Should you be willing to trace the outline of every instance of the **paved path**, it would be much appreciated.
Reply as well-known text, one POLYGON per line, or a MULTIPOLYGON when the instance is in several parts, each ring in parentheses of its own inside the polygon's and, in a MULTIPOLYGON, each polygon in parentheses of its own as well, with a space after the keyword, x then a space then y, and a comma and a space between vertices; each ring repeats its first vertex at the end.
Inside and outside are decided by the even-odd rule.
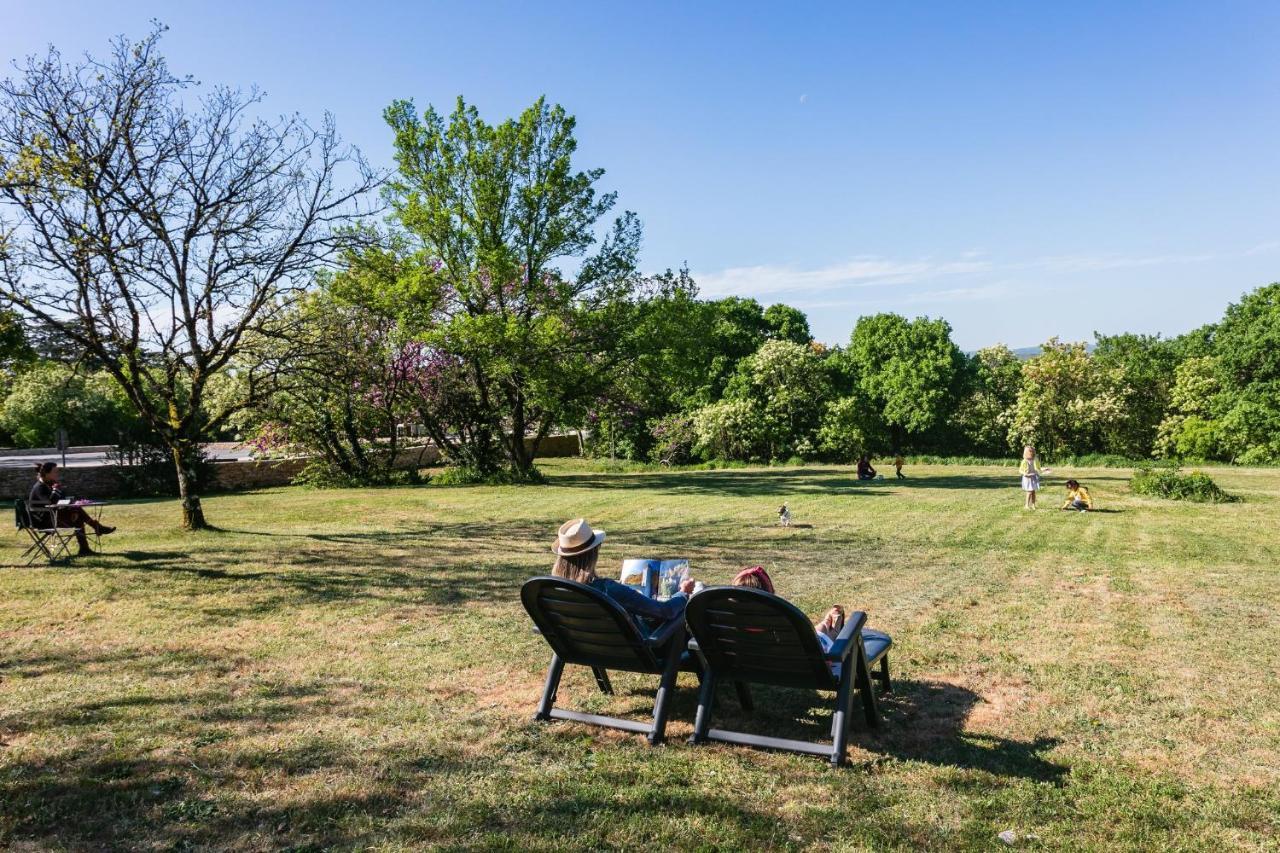
MULTIPOLYGON (((231 442, 220 442, 205 445, 206 452, 211 459, 222 461, 231 461, 251 458, 251 450, 243 445, 231 442)), ((0 453, 0 468, 20 468, 33 467, 36 463, 51 460, 61 463, 61 453, 39 455, 11 456, 0 453)), ((67 468, 80 467, 90 467, 111 463, 106 452, 67 452, 66 457, 67 468)))

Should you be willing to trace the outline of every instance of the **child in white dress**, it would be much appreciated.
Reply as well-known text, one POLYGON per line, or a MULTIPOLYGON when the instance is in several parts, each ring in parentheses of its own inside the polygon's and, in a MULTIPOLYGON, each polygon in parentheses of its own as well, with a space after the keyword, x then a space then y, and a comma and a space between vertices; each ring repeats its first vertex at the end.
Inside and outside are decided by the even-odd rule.
POLYGON ((1025 509, 1032 510, 1036 509, 1036 494, 1039 489, 1040 477, 1045 474, 1051 473, 1050 469, 1042 468, 1039 463, 1034 446, 1028 445, 1023 450, 1023 459, 1020 466, 1021 480, 1021 485, 1025 495, 1025 509))

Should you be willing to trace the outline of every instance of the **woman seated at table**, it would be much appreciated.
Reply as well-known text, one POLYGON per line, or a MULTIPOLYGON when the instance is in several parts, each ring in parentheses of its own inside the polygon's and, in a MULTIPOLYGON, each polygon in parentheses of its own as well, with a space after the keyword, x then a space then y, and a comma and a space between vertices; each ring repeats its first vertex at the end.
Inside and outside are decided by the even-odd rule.
POLYGON ((646 628, 655 629, 660 625, 682 617, 686 602, 695 585, 693 580, 685 580, 676 594, 666 601, 652 599, 631 587, 608 578, 599 577, 596 572, 600 546, 606 536, 605 531, 592 529, 585 519, 579 518, 565 522, 559 529, 552 551, 558 556, 551 575, 591 586, 622 606, 632 617, 647 620, 646 628))
MULTIPOLYGON (((48 511, 36 512, 38 507, 49 507, 66 498, 59 481, 59 467, 52 461, 36 464, 36 480, 29 493, 28 504, 32 511, 32 522, 37 525, 47 525, 51 521, 48 511)), ((88 543, 84 527, 92 527, 99 536, 112 533, 117 528, 104 525, 91 517, 83 508, 76 506, 66 506, 53 509, 56 514, 56 526, 60 528, 74 528, 80 556, 94 554, 88 543)))
POLYGON ((857 464, 857 478, 860 480, 873 480, 877 477, 877 472, 872 465, 868 456, 864 453, 860 458, 857 464))

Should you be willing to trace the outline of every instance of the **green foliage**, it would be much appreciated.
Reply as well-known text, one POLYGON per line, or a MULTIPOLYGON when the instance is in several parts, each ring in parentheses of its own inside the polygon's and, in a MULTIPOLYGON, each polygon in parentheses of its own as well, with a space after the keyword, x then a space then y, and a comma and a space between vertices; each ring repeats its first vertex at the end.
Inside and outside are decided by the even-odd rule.
POLYGON ((1051 459, 1063 454, 1092 452, 1099 447, 1105 425, 1119 417, 1126 403, 1127 393, 1115 376, 1101 371, 1093 362, 1084 343, 1064 343, 1053 337, 1043 345, 1041 354, 1023 364, 1021 383, 1009 430, 1009 443, 1014 447, 1030 444, 1036 446, 1042 456, 1051 459))
POLYGON ((1111 336, 1096 335, 1097 344, 1091 358, 1095 370, 1113 385, 1112 392, 1115 397, 1124 401, 1115 416, 1104 423, 1101 430, 1102 447, 1106 452, 1137 457, 1147 457, 1153 452, 1159 426, 1169 405, 1178 361, 1175 345, 1156 336, 1124 334, 1111 336))
POLYGON ((664 466, 685 465, 692 461, 694 447, 697 442, 697 435, 692 417, 684 413, 675 413, 658 419, 652 423, 650 429, 654 441, 650 454, 651 460, 664 466))
POLYGON ((406 332, 426 348, 431 362, 456 367, 451 405, 424 405, 419 415, 433 438, 450 457, 489 476, 503 465, 522 475, 531 470, 538 442, 557 425, 583 421, 592 403, 608 393, 622 366, 637 351, 637 305, 652 295, 634 269, 642 231, 636 215, 626 212, 599 241, 596 227, 615 205, 615 194, 595 191, 603 169, 575 170, 575 120, 562 109, 540 99, 518 117, 491 126, 460 98, 448 119, 430 108, 420 116, 411 101, 395 101, 383 114, 394 132, 397 170, 385 189, 397 226, 403 230, 402 267, 380 277, 376 290, 393 300, 406 332), (577 275, 568 278, 557 264, 576 261, 577 275), (526 448, 525 435, 533 435, 532 451, 526 448))
POLYGON ((59 427, 67 431, 69 443, 76 445, 116 443, 122 434, 133 435, 141 429, 140 422, 126 398, 111 377, 101 373, 85 376, 62 364, 54 362, 41 362, 16 376, 0 409, 0 429, 9 434, 19 447, 49 447, 55 444, 59 427))
POLYGON ((1164 468, 1142 467, 1135 471, 1130 481, 1130 488, 1134 493, 1146 496, 1197 502, 1220 503, 1234 501, 1238 499, 1225 492, 1204 472, 1194 471, 1188 474, 1183 474, 1176 468, 1164 468))
POLYGON ((12 370, 17 366, 31 361, 34 357, 34 353, 27 340, 27 336, 18 316, 8 309, 0 308, 0 376, 12 370))
POLYGON ((876 448, 887 446, 888 440, 882 423, 865 398, 850 395, 829 401, 823 411, 817 437, 819 453, 825 458, 835 461, 850 463, 865 453, 873 453, 876 448))
POLYGON ((781 340, 768 340, 752 355, 742 360, 726 391, 726 400, 748 402, 756 422, 752 433, 763 446, 760 450, 764 459, 777 459, 796 453, 812 456, 816 450, 815 434, 819 426, 822 408, 831 391, 827 374, 821 359, 812 347, 781 340))
POLYGON ((852 333, 847 354, 847 363, 859 388, 891 433, 893 447, 899 448, 908 436, 927 432, 950 416, 959 401, 965 369, 965 358, 950 338, 951 327, 944 320, 922 317, 911 321, 896 314, 880 314, 860 318, 852 333))
POLYGON ((777 303, 768 307, 762 315, 768 330, 767 334, 770 339, 788 341, 802 345, 808 345, 812 340, 812 336, 806 315, 798 309, 781 303, 777 303))
POLYGON ((695 412, 693 418, 693 427, 696 437, 695 451, 705 458, 736 460, 756 460, 767 457, 769 438, 763 426, 761 415, 752 400, 742 399, 726 399, 703 407, 695 412))
POLYGON ((1220 458, 1225 446, 1220 423, 1214 417, 1215 402, 1221 390, 1220 370, 1216 358, 1208 356, 1189 358, 1177 365, 1167 413, 1159 426, 1155 446, 1156 455, 1169 458, 1220 458))
POLYGON ((312 485, 345 486, 386 482, 395 451, 396 413, 407 378, 398 370, 394 321, 363 306, 350 304, 334 294, 342 287, 336 280, 298 304, 289 324, 292 330, 288 345, 288 375, 272 398, 257 410, 259 421, 273 432, 275 443, 293 447, 316 457, 298 479, 312 485))
POLYGON ((958 406, 955 419, 956 425, 966 444, 978 455, 998 456, 1010 450, 1009 435, 1022 378, 1022 362, 1006 345, 997 345, 979 350, 969 361, 969 391, 958 406))

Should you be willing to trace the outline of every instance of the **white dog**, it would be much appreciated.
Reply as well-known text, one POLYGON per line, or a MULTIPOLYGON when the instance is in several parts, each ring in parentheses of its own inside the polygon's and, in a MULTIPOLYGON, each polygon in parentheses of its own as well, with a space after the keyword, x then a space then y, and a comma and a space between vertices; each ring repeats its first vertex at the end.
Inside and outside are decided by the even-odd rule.
POLYGON ((779 522, 782 527, 791 527, 791 515, 787 505, 785 503, 778 509, 779 522))

